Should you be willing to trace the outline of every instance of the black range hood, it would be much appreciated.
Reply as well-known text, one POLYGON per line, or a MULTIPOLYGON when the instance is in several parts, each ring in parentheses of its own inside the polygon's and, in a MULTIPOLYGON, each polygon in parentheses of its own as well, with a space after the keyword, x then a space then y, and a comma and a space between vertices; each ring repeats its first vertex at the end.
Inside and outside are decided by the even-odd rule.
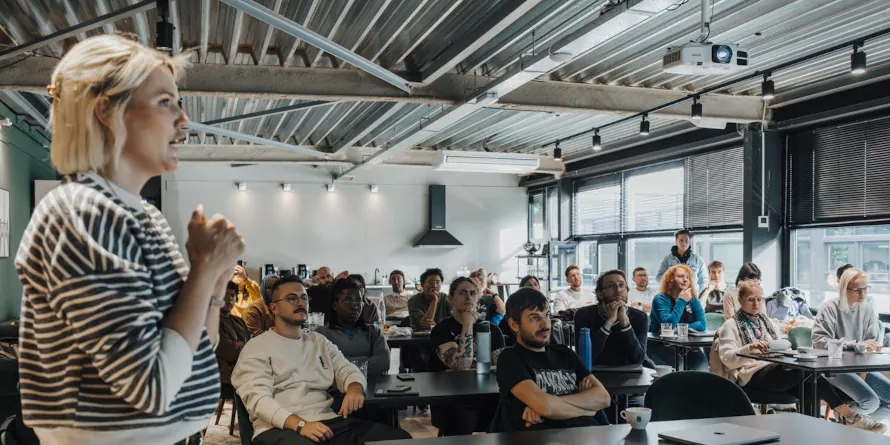
POLYGON ((429 230, 415 243, 414 247, 421 248, 438 248, 463 246, 463 244, 454 237, 445 229, 446 213, 445 185, 429 185, 429 230))

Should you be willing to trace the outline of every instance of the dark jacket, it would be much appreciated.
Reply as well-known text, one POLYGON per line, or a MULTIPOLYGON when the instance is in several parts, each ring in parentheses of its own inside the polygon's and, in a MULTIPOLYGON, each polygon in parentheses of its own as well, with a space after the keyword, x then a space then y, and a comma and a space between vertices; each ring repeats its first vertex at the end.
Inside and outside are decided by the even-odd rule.
POLYGON ((309 311, 313 313, 320 312, 325 314, 326 320, 332 313, 332 302, 331 293, 332 287, 329 285, 317 285, 307 289, 307 294, 310 298, 309 311))
POLYGON ((220 379, 222 383, 231 384, 231 375, 244 344, 250 339, 250 333, 245 323, 241 318, 232 316, 228 314, 223 314, 220 316, 219 337, 219 343, 215 352, 220 371, 220 379), (242 341, 241 345, 235 344, 242 341))
MULTIPOLYGON (((431 304, 430 300, 422 293, 418 293, 411 297, 408 301, 409 318, 412 329, 418 329, 424 313, 427 311, 431 304)), ((451 308, 445 293, 440 293, 434 315, 434 322, 438 323, 451 316, 451 308)))
POLYGON ((580 344, 580 333, 582 328, 590 328, 592 364, 606 366, 617 365, 642 364, 646 356, 647 332, 648 316, 638 309, 627 307, 627 313, 630 324, 627 328, 621 328, 619 323, 615 323, 610 329, 605 327, 607 316, 600 304, 580 308, 575 315, 575 325, 576 345, 580 344))

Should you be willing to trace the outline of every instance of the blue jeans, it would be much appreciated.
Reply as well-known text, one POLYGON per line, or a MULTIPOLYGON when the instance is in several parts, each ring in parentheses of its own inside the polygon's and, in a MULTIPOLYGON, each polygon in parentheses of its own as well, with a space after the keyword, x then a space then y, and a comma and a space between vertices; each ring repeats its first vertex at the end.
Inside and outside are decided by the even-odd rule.
MULTIPOLYGON (((662 365, 675 366, 675 348, 658 342, 648 341, 647 346, 647 356, 658 365, 662 365)), ((680 370, 708 371, 709 367, 709 363, 706 355, 699 347, 688 351, 686 355, 688 361, 685 364, 682 352, 679 360, 680 370)))
POLYGON ((827 379, 831 384, 849 396, 853 400, 849 406, 860 414, 868 415, 876 420, 880 420, 890 416, 890 379, 877 372, 869 372, 864 380, 855 373, 841 374, 827 379))

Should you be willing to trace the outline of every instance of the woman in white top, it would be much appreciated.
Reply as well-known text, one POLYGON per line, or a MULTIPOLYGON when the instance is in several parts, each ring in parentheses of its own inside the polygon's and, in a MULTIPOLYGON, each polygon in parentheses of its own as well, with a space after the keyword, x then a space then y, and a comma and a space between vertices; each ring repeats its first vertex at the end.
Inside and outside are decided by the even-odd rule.
MULTIPOLYGON (((724 295, 723 300, 723 307, 724 319, 728 320, 732 319, 739 307, 738 298, 738 290, 736 288, 728 290, 724 295)), ((735 282, 736 287, 738 287, 741 282, 747 280, 753 280, 759 283, 761 280, 761 272, 759 268, 756 264, 750 262, 742 265, 737 275, 735 282)))
MULTIPOLYGON (((715 341, 716 345, 712 350, 710 363, 711 371, 735 382, 740 386, 747 387, 769 392, 783 392, 795 395, 799 394, 799 387, 804 377, 796 370, 787 369, 780 365, 740 356, 739 354, 769 352, 769 342, 779 340, 781 331, 763 314, 764 304, 763 292, 758 282, 751 280, 744 280, 737 286, 739 309, 719 330, 715 341)), ((845 405, 833 387, 823 377, 817 382, 818 396, 843 417, 844 421, 851 426, 881 433, 885 430, 884 425, 864 415, 857 413, 845 405)))
POLYGON ((188 119, 180 107, 176 79, 187 63, 123 37, 106 35, 86 39, 71 49, 56 66, 48 90, 52 98, 52 162, 59 173, 67 176, 63 184, 45 196, 38 205, 23 236, 15 262, 23 287, 20 374, 24 423, 34 429, 42 444, 198 444, 219 397, 219 374, 213 350, 218 338, 219 317, 226 282, 245 246, 241 236, 221 215, 206 220, 201 206, 195 210, 188 224, 187 251, 191 266, 187 266, 167 221, 157 208, 140 201, 139 192, 150 178, 176 169, 178 144, 184 140, 188 119))

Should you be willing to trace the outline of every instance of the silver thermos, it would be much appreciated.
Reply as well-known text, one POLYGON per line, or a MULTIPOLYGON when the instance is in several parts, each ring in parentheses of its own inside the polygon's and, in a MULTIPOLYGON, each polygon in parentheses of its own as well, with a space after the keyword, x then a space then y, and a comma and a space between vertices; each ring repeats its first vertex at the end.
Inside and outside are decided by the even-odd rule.
POLYGON ((489 374, 491 369, 491 324, 487 321, 479 321, 475 326, 475 330, 477 374, 489 374))

